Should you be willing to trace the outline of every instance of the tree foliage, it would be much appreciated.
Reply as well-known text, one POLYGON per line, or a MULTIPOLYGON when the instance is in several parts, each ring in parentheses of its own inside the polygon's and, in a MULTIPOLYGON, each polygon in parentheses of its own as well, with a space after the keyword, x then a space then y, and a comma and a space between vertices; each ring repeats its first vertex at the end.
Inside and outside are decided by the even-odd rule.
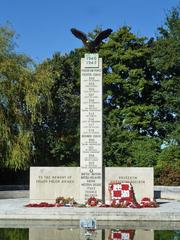
POLYGON ((157 100, 160 107, 158 113, 163 129, 163 142, 162 149, 158 157, 157 170, 159 184, 161 179, 163 185, 166 181, 168 175, 170 185, 176 182, 176 184, 179 184, 180 178, 180 114, 180 47, 180 8, 178 7, 171 10, 167 16, 166 21, 164 26, 159 28, 159 33, 152 57, 154 66, 156 67, 158 77, 156 78, 159 85, 159 91, 155 95, 155 100, 157 100))
POLYGON ((106 165, 110 166, 114 165, 121 166, 154 166, 156 163, 157 155, 160 150, 160 130, 158 126, 158 122, 155 116, 158 107, 156 103, 153 102, 153 92, 157 90, 157 85, 153 78, 153 73, 155 70, 150 59, 152 52, 151 46, 146 40, 146 38, 139 38, 132 33, 130 27, 123 27, 113 34, 109 42, 104 46, 100 52, 101 56, 105 59, 104 65, 105 69, 104 74, 104 108, 105 132, 104 157, 106 165))
POLYGON ((53 59, 49 59, 42 64, 43 67, 49 71, 52 75, 52 80, 53 84, 50 91, 50 97, 52 102, 52 106, 51 110, 47 115, 47 110, 46 101, 44 101, 42 110, 41 114, 43 117, 43 121, 39 123, 34 126, 35 140, 35 144, 36 148, 35 152, 36 156, 36 160, 35 164, 38 165, 42 164, 46 165, 79 165, 79 120, 80 116, 79 95, 79 82, 77 81, 79 73, 74 65, 73 58, 73 54, 69 56, 67 55, 63 56, 58 53, 53 56, 53 59))
POLYGON ((14 33, 8 26, 0 28, 0 42, 2 43, 0 46, 0 146, 1 166, 18 169, 19 168, 26 168, 30 163, 31 157, 33 153, 33 146, 32 142, 33 136, 33 123, 40 120, 40 116, 38 116, 39 109, 41 106, 41 99, 45 93, 48 97, 48 87, 50 83, 50 79, 48 75, 45 71, 41 71, 40 67, 33 69, 32 61, 25 55, 15 53, 13 37, 14 37, 14 33))

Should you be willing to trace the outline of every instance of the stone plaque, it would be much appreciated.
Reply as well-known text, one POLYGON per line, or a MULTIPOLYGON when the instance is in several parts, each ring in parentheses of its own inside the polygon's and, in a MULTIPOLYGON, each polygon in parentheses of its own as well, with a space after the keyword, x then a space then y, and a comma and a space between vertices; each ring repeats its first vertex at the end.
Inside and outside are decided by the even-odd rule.
POLYGON ((98 54, 86 54, 84 58, 81 59, 81 116, 80 123, 81 127, 80 142, 80 164, 81 168, 80 183, 80 198, 82 203, 92 196, 102 199, 102 59, 98 58, 98 54))
POLYGON ((154 196, 154 189, 153 191, 154 183, 154 179, 153 168, 139 167, 106 167, 105 170, 105 198, 107 203, 109 202, 110 198, 108 188, 108 184, 112 181, 119 181, 123 183, 127 183, 128 182, 132 184, 134 190, 135 196, 137 201, 140 202, 143 197, 148 197, 153 198, 154 196))
POLYGON ((74 197, 75 201, 79 201, 79 188, 80 190, 79 182, 80 168, 78 167, 31 167, 30 170, 30 201, 31 203, 36 202, 34 203, 42 202, 55 203, 56 198, 61 196, 64 197, 74 197))

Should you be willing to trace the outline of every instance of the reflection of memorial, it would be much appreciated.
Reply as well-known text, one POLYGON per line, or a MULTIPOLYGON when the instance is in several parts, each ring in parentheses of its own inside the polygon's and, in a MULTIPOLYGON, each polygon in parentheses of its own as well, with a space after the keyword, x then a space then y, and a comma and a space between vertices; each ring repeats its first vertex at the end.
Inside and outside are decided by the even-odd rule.
POLYGON ((83 240, 101 240, 103 239, 102 230, 88 230, 84 229, 80 231, 80 238, 78 239, 83 240))
POLYGON ((107 239, 107 235, 105 239, 106 240, 150 240, 154 240, 154 231, 152 230, 144 230, 140 229, 136 230, 124 229, 111 229, 110 231, 106 230, 107 233, 105 234, 108 235, 108 239, 107 239))
POLYGON ((133 240, 134 238, 135 230, 110 230, 110 232, 108 240, 133 240))
POLYGON ((145 240, 154 240, 154 231, 152 230, 145 230, 139 229, 135 230, 129 229, 119 229, 113 228, 115 229, 99 229, 91 231, 87 231, 84 229, 47 229, 30 228, 29 231, 29 240, 145 240))

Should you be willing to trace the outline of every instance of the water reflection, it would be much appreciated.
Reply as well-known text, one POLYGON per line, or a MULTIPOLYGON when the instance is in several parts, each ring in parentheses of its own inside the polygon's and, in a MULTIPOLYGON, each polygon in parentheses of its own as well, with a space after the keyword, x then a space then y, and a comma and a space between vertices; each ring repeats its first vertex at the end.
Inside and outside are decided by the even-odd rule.
POLYGON ((108 240, 119 240, 123 239, 124 240, 124 239, 127 240, 125 239, 130 240, 134 240, 135 230, 121 230, 113 229, 115 230, 110 230, 108 240))
POLYGON ((129 230, 125 229, 103 229, 99 230, 99 229, 95 230, 75 229, 54 229, 40 228, 20 229, 0 228, 0 240, 145 240, 160 240, 158 239, 165 240, 180 240, 180 231, 164 230, 163 231, 159 230, 148 230, 138 229, 134 230, 130 229, 129 230))
POLYGON ((28 240, 29 238, 29 230, 27 229, 19 229, 15 228, 11 229, 7 228, 0 228, 0 240, 28 240))
POLYGON ((152 230, 126 230, 120 229, 100 230, 96 230, 76 229, 69 230, 65 229, 64 230, 54 229, 42 229, 44 230, 38 229, 30 229, 29 232, 29 240, 50 240, 48 239, 55 240, 59 239, 58 240, 62 239, 67 240, 119 240, 141 240, 139 239, 153 240, 154 238, 154 231, 152 230))

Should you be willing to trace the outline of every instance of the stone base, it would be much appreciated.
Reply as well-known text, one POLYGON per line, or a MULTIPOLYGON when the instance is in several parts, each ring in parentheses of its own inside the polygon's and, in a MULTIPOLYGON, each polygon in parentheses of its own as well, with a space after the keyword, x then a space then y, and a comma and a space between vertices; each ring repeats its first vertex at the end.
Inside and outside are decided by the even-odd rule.
MULTIPOLYGON (((80 199, 80 167, 31 167, 30 172, 30 202, 33 203, 43 202, 54 203, 57 197, 72 197, 79 203, 85 203, 86 200, 80 199)), ((153 189, 154 182, 153 181, 153 168, 137 168, 105 167, 105 199, 106 203, 109 203, 110 197, 108 189, 108 186, 111 181, 130 182, 134 189, 136 199, 138 202, 144 197, 148 197, 153 198, 154 194, 153 189)))
POLYGON ((79 226, 79 220, 83 218, 95 218, 97 222, 97 228, 101 223, 105 226, 110 224, 113 228, 118 226, 123 228, 132 225, 136 223, 135 227, 139 228, 141 225, 145 229, 153 229, 155 226, 155 229, 180 229, 180 202, 176 201, 166 200, 158 201, 160 206, 157 208, 144 208, 140 209, 118 208, 100 208, 96 207, 82 208, 67 207, 37 208, 32 208, 24 207, 29 201, 29 199, 20 198, 22 199, 0 199, 0 226, 4 225, 5 228, 9 224, 5 221, 11 221, 11 227, 19 228, 21 222, 24 228, 31 224, 36 228, 36 227, 40 226, 40 222, 44 222, 42 225, 48 227, 45 225, 47 220, 53 227, 58 225, 58 228, 63 228, 65 224, 69 225, 69 230, 75 222, 73 221, 78 221, 79 226), (127 224, 122 225, 125 220, 127 224), (158 221, 159 226, 156 225, 158 221), (113 222, 116 220, 118 222, 113 222))

